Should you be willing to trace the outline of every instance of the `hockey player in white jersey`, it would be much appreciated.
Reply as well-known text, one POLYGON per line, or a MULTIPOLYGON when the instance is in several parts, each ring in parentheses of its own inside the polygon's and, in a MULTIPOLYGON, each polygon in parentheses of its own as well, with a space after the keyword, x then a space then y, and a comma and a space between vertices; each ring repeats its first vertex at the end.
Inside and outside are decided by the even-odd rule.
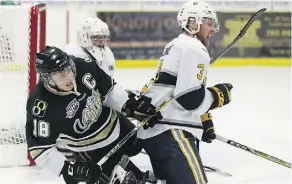
POLYGON ((64 50, 68 54, 77 57, 85 59, 89 59, 88 52, 94 57, 97 62, 98 66, 105 71, 108 75, 113 76, 115 71, 115 59, 113 54, 109 46, 110 38, 110 32, 107 24, 98 18, 89 17, 77 32, 78 39, 78 43, 74 43, 72 42, 67 45, 64 50))
POLYGON ((207 180, 196 144, 197 139, 210 143, 216 138, 213 123, 209 111, 224 106, 230 102, 232 85, 228 83, 217 84, 211 87, 206 87, 207 72, 210 64, 210 57, 207 48, 210 37, 214 34, 219 31, 218 19, 215 10, 208 3, 200 1, 190 1, 183 5, 178 13, 177 18, 178 23, 183 32, 167 44, 162 55, 159 60, 157 73, 154 81, 143 94, 147 98, 157 107, 163 103, 167 99, 172 98, 169 104, 160 111, 164 118, 149 126, 151 127, 139 130, 138 135, 140 142, 150 158, 155 176, 165 180, 166 183, 177 184, 206 184, 207 180))
MULTIPOLYGON (((115 71, 115 59, 113 53, 109 47, 110 37, 110 32, 107 24, 98 18, 88 17, 87 19, 81 26, 77 32, 77 42, 72 42, 66 45, 64 50, 68 55, 72 55, 76 57, 81 58, 87 61, 95 60, 97 65, 106 73, 113 78, 115 71)), ((68 160, 73 159, 73 155, 71 151, 68 150, 67 145, 58 140, 57 145, 58 150, 64 154, 68 160)))

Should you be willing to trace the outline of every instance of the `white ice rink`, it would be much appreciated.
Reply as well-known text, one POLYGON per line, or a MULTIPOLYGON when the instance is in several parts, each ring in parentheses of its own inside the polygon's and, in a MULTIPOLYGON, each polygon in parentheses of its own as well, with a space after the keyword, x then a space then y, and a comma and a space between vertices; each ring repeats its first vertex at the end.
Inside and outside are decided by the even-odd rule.
MULTIPOLYGON (((217 134, 226 137, 253 148, 277 157, 289 162, 291 162, 291 135, 292 130, 291 119, 291 73, 290 68, 254 67, 247 67, 245 68, 211 68, 208 73, 208 85, 213 85, 220 82, 229 82, 233 84, 234 88, 232 92, 232 101, 229 105, 215 111, 213 111, 213 120, 217 134)), ((208 172, 207 174, 210 184, 288 184, 292 183, 291 174, 291 169, 279 165, 239 149, 218 141, 208 144, 201 144, 201 155, 203 159, 204 165, 217 167, 226 172, 232 174, 232 177, 223 176, 219 174, 208 172)), ((59 184, 64 183, 60 178, 56 178, 45 172, 41 171, 36 168, 20 167, 16 168, 0 168, 0 184, 59 184)), ((115 77, 118 82, 126 88, 133 89, 140 89, 150 78, 154 76, 155 69, 118 69, 115 77)), ((146 154, 132 158, 143 169, 151 168, 146 154)), ((11 153, 11 156, 17 156, 17 153, 11 153)))

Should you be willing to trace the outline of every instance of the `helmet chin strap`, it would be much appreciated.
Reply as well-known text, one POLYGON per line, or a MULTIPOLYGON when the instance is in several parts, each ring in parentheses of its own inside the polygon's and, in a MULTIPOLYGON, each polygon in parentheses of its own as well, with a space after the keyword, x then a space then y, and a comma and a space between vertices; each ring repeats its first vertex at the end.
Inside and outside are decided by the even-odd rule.
POLYGON ((77 91, 77 86, 75 78, 73 81, 73 87, 74 93, 78 96, 79 96, 81 95, 82 94, 77 91))
POLYGON ((73 80, 73 91, 62 91, 58 90, 56 85, 52 86, 52 82, 51 84, 49 83, 44 83, 45 88, 52 93, 60 96, 65 96, 71 94, 77 94, 75 95, 80 96, 81 94, 81 93, 77 91, 77 87, 76 80, 73 80))

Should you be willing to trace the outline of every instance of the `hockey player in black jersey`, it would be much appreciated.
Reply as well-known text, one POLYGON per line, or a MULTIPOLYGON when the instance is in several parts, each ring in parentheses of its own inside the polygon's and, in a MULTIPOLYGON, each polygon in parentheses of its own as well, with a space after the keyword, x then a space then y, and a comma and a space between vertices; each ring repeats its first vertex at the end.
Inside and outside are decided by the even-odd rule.
MULTIPOLYGON (((32 93, 28 98, 26 110, 27 110, 26 134, 28 147, 30 154, 38 166, 50 171, 57 176, 62 175, 67 184, 79 183, 77 181, 85 181, 88 183, 95 183, 99 180, 107 180, 115 166, 124 154, 131 156, 139 153, 141 149, 138 145, 135 145, 135 136, 130 140, 109 159, 102 167, 102 173, 106 175, 101 179, 101 169, 95 164, 120 140, 134 128, 134 125, 130 123, 124 115, 141 120, 155 113, 155 107, 151 104, 143 100, 130 95, 102 70, 96 65, 95 61, 85 60, 68 55, 58 48, 48 46, 42 51, 37 53, 35 63, 36 71, 40 76, 40 80, 32 93), (63 154, 57 151, 55 143, 59 140, 66 143, 69 149, 74 152, 76 160, 73 162, 68 162, 63 154)), ((159 112, 155 118, 162 118, 159 112)))

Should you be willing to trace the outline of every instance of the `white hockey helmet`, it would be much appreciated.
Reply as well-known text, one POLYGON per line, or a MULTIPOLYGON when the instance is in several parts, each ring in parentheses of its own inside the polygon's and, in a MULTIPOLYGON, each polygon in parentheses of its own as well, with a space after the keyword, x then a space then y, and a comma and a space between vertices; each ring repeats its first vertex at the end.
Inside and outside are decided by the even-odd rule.
POLYGON ((95 46, 100 48, 104 48, 109 44, 110 38, 110 32, 107 24, 98 18, 97 17, 95 18, 89 17, 82 26, 81 28, 82 29, 78 31, 78 41, 79 45, 88 49, 92 49, 94 45, 95 46))
POLYGON ((177 16, 177 20, 180 28, 183 29, 189 33, 193 35, 199 32, 200 26, 203 22, 204 18, 208 18, 213 20, 213 25, 217 33, 219 30, 219 24, 216 12, 211 6, 211 5, 205 2, 198 0, 189 0, 181 6, 177 16), (194 18, 197 24, 198 24, 198 28, 196 31, 192 31, 187 28, 190 18, 194 18))

